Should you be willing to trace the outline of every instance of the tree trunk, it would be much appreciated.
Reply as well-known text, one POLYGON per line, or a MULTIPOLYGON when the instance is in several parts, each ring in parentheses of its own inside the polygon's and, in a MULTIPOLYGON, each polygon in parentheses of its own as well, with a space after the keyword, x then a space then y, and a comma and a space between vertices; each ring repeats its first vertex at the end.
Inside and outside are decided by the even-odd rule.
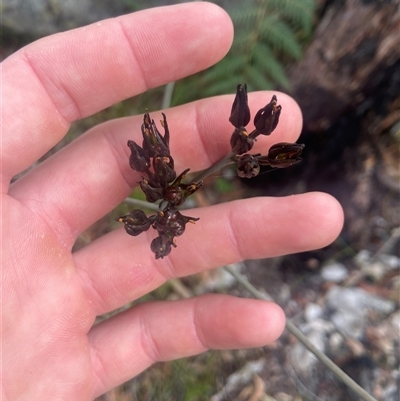
MULTIPOLYGON (((308 132, 318 132, 327 129, 347 110, 358 106, 379 87, 380 81, 388 68, 400 60, 400 16, 398 0, 381 1, 377 0, 347 0, 343 1, 335 1, 327 7, 315 32, 314 38, 308 48, 302 61, 292 68, 290 72, 290 79, 293 86, 293 95, 300 105, 304 115, 304 129, 308 132)), ((392 88, 398 92, 400 88, 392 88)))

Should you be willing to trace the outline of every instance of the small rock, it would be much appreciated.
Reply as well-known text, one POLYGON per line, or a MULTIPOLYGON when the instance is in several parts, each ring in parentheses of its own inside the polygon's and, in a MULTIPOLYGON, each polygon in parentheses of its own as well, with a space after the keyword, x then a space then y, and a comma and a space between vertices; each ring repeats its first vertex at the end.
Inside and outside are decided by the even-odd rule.
POLYGON ((317 304, 313 303, 309 303, 306 307, 304 312, 304 316, 307 321, 310 322, 322 317, 323 315, 323 310, 321 306, 317 304))
POLYGON ((338 355, 340 350, 343 348, 344 340, 343 335, 337 332, 333 332, 329 339, 329 344, 330 352, 335 355, 338 355))
POLYGON ((386 254, 381 254, 379 257, 380 261, 384 264, 390 269, 399 269, 400 267, 400 258, 394 255, 386 254))
POLYGON ((367 315, 370 310, 387 315, 395 310, 395 303, 373 295, 359 288, 343 288, 336 286, 332 286, 326 294, 327 303, 327 307, 333 311, 332 317, 332 321, 338 329, 342 331, 351 337, 361 340, 363 336, 367 322, 367 315))
POLYGON ((336 283, 344 281, 348 276, 348 271, 345 265, 344 265, 340 263, 331 263, 326 265, 322 268, 321 273, 322 278, 326 281, 334 282, 336 283))
POLYGON ((363 272, 365 276, 369 278, 374 282, 380 282, 383 278, 385 276, 386 270, 382 262, 375 262, 363 268, 363 272))
POLYGON ((361 268, 370 263, 372 257, 370 252, 366 250, 361 250, 354 258, 354 260, 361 268))

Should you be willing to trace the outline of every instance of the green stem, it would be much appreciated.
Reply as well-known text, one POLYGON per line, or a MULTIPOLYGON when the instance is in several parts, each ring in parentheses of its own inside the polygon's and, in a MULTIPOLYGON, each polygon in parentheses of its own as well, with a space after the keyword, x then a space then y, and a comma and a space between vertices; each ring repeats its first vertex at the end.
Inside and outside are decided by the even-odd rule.
POLYGON ((155 203, 152 203, 145 201, 133 198, 128 197, 123 201, 127 204, 131 206, 134 206, 157 211, 159 210, 159 205, 155 203))
POLYGON ((228 154, 219 161, 205 170, 204 170, 193 179, 194 182, 198 182, 202 181, 206 178, 232 162, 232 157, 234 157, 236 153, 231 152, 228 154))
POLYGON ((171 104, 173 92, 174 91, 175 81, 172 81, 165 86, 165 88, 162 101, 161 108, 164 109, 164 110, 169 108, 171 104))

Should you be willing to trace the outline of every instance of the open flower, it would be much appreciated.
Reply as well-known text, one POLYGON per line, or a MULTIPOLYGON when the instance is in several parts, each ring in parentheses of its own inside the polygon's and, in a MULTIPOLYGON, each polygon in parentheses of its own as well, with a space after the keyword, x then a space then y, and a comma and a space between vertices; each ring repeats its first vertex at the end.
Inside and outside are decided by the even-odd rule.
POLYGON ((176 245, 173 241, 173 239, 170 239, 167 235, 163 234, 162 234, 152 240, 150 247, 153 252, 154 252, 156 260, 157 259, 162 258, 166 256, 171 252, 172 248, 173 247, 171 246, 176 247, 176 245))
POLYGON ((164 190, 162 186, 161 186, 156 182, 151 181, 153 180, 148 180, 145 178, 138 182, 140 186, 146 197, 147 202, 153 203, 163 198, 164 194, 164 190))
POLYGON ((167 207, 159 212, 153 224, 153 226, 158 232, 160 235, 162 233, 170 237, 180 236, 184 233, 187 223, 194 223, 200 219, 184 215, 174 208, 167 207))
POLYGON ((239 177, 244 178, 250 178, 254 177, 258 175, 260 171, 260 165, 257 158, 261 154, 255 155, 246 154, 241 156, 237 162, 237 173, 239 177))
POLYGON ((166 188, 170 182, 174 181, 176 177, 176 173, 174 169, 174 162, 171 156, 157 156, 153 158, 154 179, 156 179, 160 186, 166 188))
POLYGON ((182 181, 190 169, 187 169, 181 173, 165 190, 163 198, 170 206, 179 206, 183 204, 187 198, 195 192, 202 186, 203 182, 201 181, 197 183, 193 182, 188 184, 183 183, 182 181))
POLYGON ((230 140, 231 150, 234 154, 240 155, 247 152, 251 150, 254 144, 254 139, 251 138, 245 128, 241 127, 243 128, 236 128, 232 135, 230 140))
POLYGON ((300 157, 301 153, 305 146, 304 144, 291 143, 287 143, 278 143, 274 145, 270 148, 267 156, 262 156, 259 160, 260 165, 268 165, 272 167, 279 168, 286 168, 303 160, 300 157))
POLYGON ((126 231, 129 235, 136 236, 149 229, 152 223, 153 219, 149 219, 143 211, 138 209, 136 209, 131 211, 128 215, 122 216, 116 219, 119 222, 124 223, 124 227, 126 231))
POLYGON ((266 135, 270 135, 274 130, 278 124, 280 114, 282 109, 280 105, 277 105, 277 98, 274 94, 273 96, 269 104, 268 104, 263 108, 258 111, 254 119, 254 125, 256 129, 255 136, 258 136, 259 134, 266 135))

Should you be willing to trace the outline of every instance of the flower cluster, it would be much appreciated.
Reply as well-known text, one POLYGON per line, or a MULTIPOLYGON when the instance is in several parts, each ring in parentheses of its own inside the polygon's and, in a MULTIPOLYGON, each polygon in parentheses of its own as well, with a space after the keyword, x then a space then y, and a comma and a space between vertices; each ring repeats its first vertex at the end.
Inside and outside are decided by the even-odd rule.
POLYGON ((141 129, 143 138, 142 147, 130 139, 127 144, 131 151, 129 162, 131 168, 144 174, 139 184, 146 197, 147 201, 153 203, 161 200, 158 213, 148 217, 142 210, 136 209, 132 211, 127 215, 120 217, 116 220, 124 224, 124 228, 128 234, 136 236, 146 231, 151 227, 157 231, 158 235, 151 243, 151 249, 155 254, 156 259, 166 257, 171 251, 172 247, 176 247, 174 240, 176 236, 182 235, 188 222, 193 223, 199 219, 182 215, 176 208, 185 202, 186 198, 202 186, 202 182, 186 184, 182 182, 189 170, 188 168, 178 176, 174 168, 174 161, 170 153, 169 144, 170 135, 165 114, 161 122, 164 129, 164 136, 160 133, 150 115, 146 111, 141 129))
POLYGON ((277 168, 285 168, 301 161, 300 155, 304 147, 304 144, 290 143, 278 143, 272 146, 266 156, 259 154, 250 155, 246 153, 252 149, 258 135, 269 135, 274 131, 278 124, 282 108, 277 103, 277 97, 274 95, 269 103, 264 107, 258 111, 254 118, 254 123, 255 129, 250 133, 247 132, 246 127, 250 121, 250 112, 248 104, 247 89, 246 84, 239 84, 229 120, 235 128, 230 141, 232 152, 236 155, 233 160, 237 162, 237 175, 243 178, 250 178, 258 175, 260 171, 260 166, 269 166, 277 168))
MULTIPOLYGON (((147 217, 142 210, 137 209, 133 210, 127 215, 119 217, 117 221, 123 223, 126 231, 129 235, 136 236, 146 231, 151 227, 157 231, 158 236, 152 240, 151 249, 155 255, 156 259, 166 257, 176 245, 175 238, 183 234, 187 223, 194 223, 198 218, 184 216, 177 208, 184 203, 186 199, 202 186, 201 178, 205 177, 218 167, 222 166, 221 161, 198 176, 198 182, 182 183, 189 169, 185 169, 179 176, 174 169, 174 161, 170 153, 169 142, 170 134, 165 114, 160 122, 164 130, 164 136, 160 133, 150 115, 146 111, 141 128, 143 139, 142 146, 129 139, 127 144, 131 151, 129 162, 131 168, 143 174, 139 184, 145 195, 147 201, 152 203, 160 201, 158 213, 147 217)), ((250 133, 245 129, 251 119, 247 96, 247 85, 238 85, 236 95, 229 120, 235 128, 230 141, 232 152, 223 159, 222 163, 233 161, 237 162, 237 174, 241 177, 251 178, 259 174, 260 166, 268 166, 280 168, 288 167, 301 161, 300 155, 305 145, 293 143, 278 143, 272 146, 266 156, 259 154, 248 154, 259 135, 270 135, 278 125, 281 108, 277 103, 277 99, 274 94, 270 103, 258 111, 254 119, 255 129, 250 133)))

